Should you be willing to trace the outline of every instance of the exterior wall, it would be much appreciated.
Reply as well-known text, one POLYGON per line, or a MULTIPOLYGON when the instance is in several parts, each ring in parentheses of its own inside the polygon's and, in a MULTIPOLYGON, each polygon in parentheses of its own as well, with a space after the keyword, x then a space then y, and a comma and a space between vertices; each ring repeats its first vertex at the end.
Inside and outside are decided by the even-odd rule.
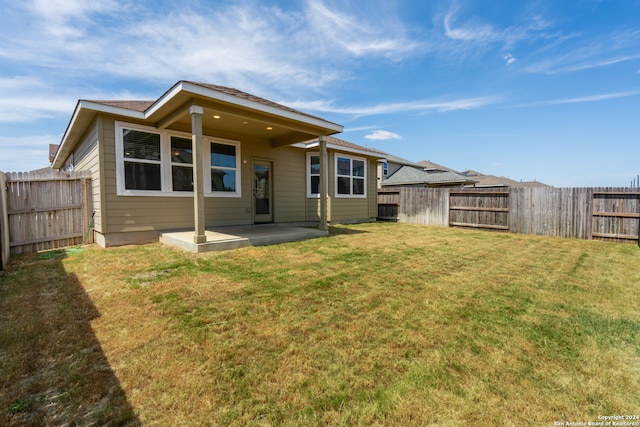
POLYGON ((92 208, 95 213, 93 226, 95 231, 102 232, 102 222, 101 183, 99 144, 99 121, 95 121, 87 130, 81 141, 73 152, 65 162, 64 169, 72 169, 78 171, 91 171, 92 208))
MULTIPOLYGON (((94 220, 96 242, 103 247, 158 241, 159 231, 194 228, 193 196, 121 196, 117 195, 115 127, 116 117, 102 114, 97 116, 64 166, 72 165, 77 170, 89 170, 92 174, 93 209, 96 213, 94 220)), ((245 138, 240 143, 241 197, 217 197, 205 196, 206 227, 253 224, 252 209, 253 196, 252 187, 253 179, 252 160, 270 161, 273 167, 273 220, 278 223, 306 223, 319 221, 320 215, 319 199, 307 198, 306 150, 287 146, 273 149, 268 140, 245 138)), ((377 217, 377 160, 372 158, 367 161, 367 198, 335 198, 335 151, 330 151, 328 162, 329 171, 328 188, 328 220, 335 223, 368 221, 377 217)), ((210 130, 204 129, 205 136, 219 136, 210 130)))
MULTIPOLYGON (((377 216, 377 159, 369 159, 367 162, 367 198, 335 198, 335 162, 336 152, 330 151, 328 157, 329 174, 328 187, 328 221, 332 223, 344 223, 369 221, 374 220, 377 216)), ((307 221, 319 221, 320 215, 320 200, 317 198, 307 198, 307 221)))
MULTIPOLYGON (((302 222, 306 221, 305 202, 306 191, 305 176, 306 155, 304 150, 291 147, 272 148, 269 141, 244 139, 240 143, 240 151, 241 197, 205 197, 206 226, 252 225, 252 159, 271 161, 273 165, 274 210, 274 222, 302 222)), ((103 118, 104 128, 103 144, 104 152, 105 212, 105 218, 102 232, 113 236, 118 233, 146 232, 190 228, 194 227, 193 196, 118 196, 116 180, 115 129, 115 118, 106 116, 103 118)), ((206 136, 217 136, 210 133, 206 132, 206 136)), ((144 236, 150 236, 154 233, 148 233, 144 236)))

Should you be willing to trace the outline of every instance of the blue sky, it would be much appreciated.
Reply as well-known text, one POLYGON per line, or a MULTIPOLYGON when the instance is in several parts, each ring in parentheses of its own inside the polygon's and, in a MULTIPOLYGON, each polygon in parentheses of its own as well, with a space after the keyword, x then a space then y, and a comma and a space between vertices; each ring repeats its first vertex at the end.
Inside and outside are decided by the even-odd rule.
POLYGON ((0 17, 0 169, 7 171, 28 170, 47 166, 48 143, 59 143, 77 99, 156 99, 178 80, 187 79, 237 88, 344 125, 343 139, 391 153, 413 161, 428 160, 462 171, 469 169, 519 180, 537 180, 556 186, 628 186, 640 172, 640 0, 494 1, 455 0, 279 1, 249 0, 229 1, 30 0, 4 3, 0 17))

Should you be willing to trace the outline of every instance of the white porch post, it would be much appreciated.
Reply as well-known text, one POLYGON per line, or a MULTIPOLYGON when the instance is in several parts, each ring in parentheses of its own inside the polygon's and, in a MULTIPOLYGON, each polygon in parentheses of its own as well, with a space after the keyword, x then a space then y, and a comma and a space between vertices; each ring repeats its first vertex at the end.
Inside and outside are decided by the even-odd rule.
POLYGON ((324 231, 328 231, 328 217, 327 202, 328 190, 327 186, 328 180, 328 160, 326 139, 323 135, 318 138, 320 151, 319 155, 320 177, 319 190, 320 188, 320 229, 324 231))
POLYGON ((190 108, 192 123, 193 177, 194 195, 194 214, 195 226, 194 243, 206 243, 205 226, 204 191, 204 183, 202 133, 202 121, 203 107, 193 105, 190 108))

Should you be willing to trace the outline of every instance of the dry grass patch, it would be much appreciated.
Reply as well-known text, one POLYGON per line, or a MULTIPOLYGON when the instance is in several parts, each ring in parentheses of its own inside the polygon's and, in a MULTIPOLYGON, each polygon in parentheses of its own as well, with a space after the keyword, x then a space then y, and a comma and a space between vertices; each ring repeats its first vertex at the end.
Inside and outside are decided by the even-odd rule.
MULTIPOLYGON (((115 386, 121 391, 111 401, 112 424, 141 422, 151 425, 344 425, 363 424, 386 425, 553 425, 553 421, 596 420, 598 415, 630 413, 640 407, 640 398, 635 388, 640 381, 640 251, 634 246, 391 224, 368 224, 333 228, 329 237, 294 243, 195 256, 157 245, 103 250, 93 248, 57 261, 61 282, 73 277, 77 290, 96 315, 84 316, 87 334, 81 341, 97 344, 80 366, 91 374, 91 362, 101 358, 112 371, 102 384, 86 386, 99 408, 100 397, 115 386)), ((20 256, 1 278, 0 309, 30 302, 23 283, 32 282, 35 294, 51 284, 46 261, 20 256)), ((22 381, 32 371, 28 366, 7 377, 5 368, 27 363, 31 342, 44 332, 41 324, 30 325, 35 331, 16 343, 15 318, 2 316, 3 342, 9 348, 1 356, 3 380, 22 381)), ((8 423, 45 413, 45 384, 35 388, 21 386, 0 396, 0 410, 8 423), (22 401, 31 403, 20 408, 11 407, 22 401)), ((72 394, 66 409, 68 418, 77 414, 73 408, 92 399, 72 394)), ((39 302, 53 318, 59 315, 60 301, 39 302)), ((46 374, 62 385, 70 383, 53 370, 46 374)), ((48 357, 64 359, 66 353, 58 351, 48 357)))

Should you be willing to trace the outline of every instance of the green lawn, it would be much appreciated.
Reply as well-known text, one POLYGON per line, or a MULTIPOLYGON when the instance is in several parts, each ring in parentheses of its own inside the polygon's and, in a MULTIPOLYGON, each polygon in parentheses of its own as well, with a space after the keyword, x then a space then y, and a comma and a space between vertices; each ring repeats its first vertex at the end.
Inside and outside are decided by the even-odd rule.
POLYGON ((552 425, 556 422, 599 421, 598 416, 640 415, 640 248, 631 245, 383 223, 332 227, 329 237, 300 242, 193 256, 158 244, 104 250, 93 247, 77 252, 16 256, 0 279, 0 425, 64 425, 72 420, 81 425, 505 425, 552 425))

